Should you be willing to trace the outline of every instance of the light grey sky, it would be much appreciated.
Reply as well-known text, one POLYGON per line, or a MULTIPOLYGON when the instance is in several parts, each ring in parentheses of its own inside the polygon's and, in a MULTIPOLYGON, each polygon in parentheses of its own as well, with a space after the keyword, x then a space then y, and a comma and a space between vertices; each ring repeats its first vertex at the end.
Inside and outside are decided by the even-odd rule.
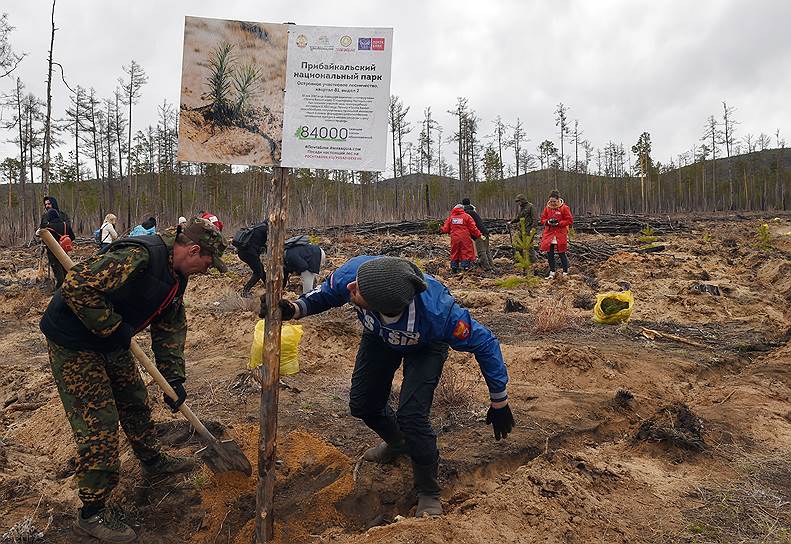
MULTIPOLYGON (((57 0, 55 59, 63 64, 69 84, 95 88, 100 97, 110 96, 125 65, 134 58, 150 76, 134 118, 134 130, 156 123, 156 107, 164 99, 178 105, 184 15, 257 21, 336 26, 378 26, 394 28, 391 94, 397 94, 411 109, 409 119, 417 124, 428 106, 449 136, 454 120, 446 113, 461 95, 483 120, 481 134, 490 134, 497 114, 508 124, 520 117, 531 141, 527 145, 532 153, 543 139, 558 141, 553 112, 560 101, 570 107, 569 120, 578 119, 586 137, 597 148, 612 140, 630 148, 643 130, 651 133, 655 159, 664 162, 691 148, 701 138, 708 115, 721 116, 723 99, 736 108, 737 137, 764 132, 774 137, 776 129, 791 142, 791 30, 791 3, 787 0, 701 0, 697 1, 589 0, 521 1, 404 0, 397 2, 378 0, 269 0, 188 0, 57 0)), ((0 6, 16 29, 10 38, 16 50, 28 54, 17 72, 30 91, 44 97, 51 3, 47 0, 3 0, 0 6)), ((58 78, 54 85, 54 115, 63 117, 68 92, 58 78)), ((0 132, 0 158, 15 153, 6 135, 0 132)), ((10 90, 14 83, 7 78, 0 83, 0 92, 10 90)), ((442 152, 453 162, 453 144, 446 144, 442 152)))

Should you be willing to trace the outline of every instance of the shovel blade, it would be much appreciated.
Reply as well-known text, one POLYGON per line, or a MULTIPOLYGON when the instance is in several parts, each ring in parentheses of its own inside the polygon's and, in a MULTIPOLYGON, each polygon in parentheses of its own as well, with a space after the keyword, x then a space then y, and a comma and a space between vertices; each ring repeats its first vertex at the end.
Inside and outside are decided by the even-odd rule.
POLYGON ((252 475, 252 465, 236 442, 232 440, 216 440, 197 452, 197 454, 208 467, 215 473, 221 473, 233 471, 241 472, 249 477, 252 475))

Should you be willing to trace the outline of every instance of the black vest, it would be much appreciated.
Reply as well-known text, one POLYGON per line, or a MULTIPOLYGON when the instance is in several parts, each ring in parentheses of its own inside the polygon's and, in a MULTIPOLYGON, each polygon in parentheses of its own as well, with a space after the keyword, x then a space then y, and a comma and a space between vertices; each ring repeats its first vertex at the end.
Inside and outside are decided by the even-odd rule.
MULTIPOLYGON (((100 254, 122 247, 134 246, 143 247, 148 251, 149 259, 148 265, 144 270, 140 270, 115 292, 106 295, 112 305, 114 311, 122 316, 124 322, 131 325, 137 333, 146 328, 151 321, 173 304, 181 304, 183 295, 187 285, 187 278, 180 274, 174 273, 169 264, 169 249, 158 235, 149 235, 118 240, 103 250, 100 254)), ((99 337, 90 331, 67 305, 59 289, 55 293, 40 322, 40 329, 49 340, 68 349, 109 352, 119 348, 114 339, 99 337)))

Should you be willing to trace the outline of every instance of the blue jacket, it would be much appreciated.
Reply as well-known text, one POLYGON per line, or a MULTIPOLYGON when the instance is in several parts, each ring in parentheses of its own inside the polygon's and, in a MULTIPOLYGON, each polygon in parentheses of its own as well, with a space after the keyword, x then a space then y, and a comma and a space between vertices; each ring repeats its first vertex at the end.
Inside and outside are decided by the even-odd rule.
POLYGON ((147 235, 152 235, 156 234, 156 227, 151 227, 150 229, 146 229, 141 225, 137 225, 131 231, 128 236, 131 237, 147 235))
MULTIPOLYGON (((398 322, 388 325, 383 324, 378 313, 355 306, 358 317, 368 333, 376 334, 395 351, 411 351, 429 343, 440 342, 447 343, 453 350, 473 353, 479 365, 493 402, 507 399, 506 385, 508 381, 508 375, 498 340, 491 331, 473 319, 467 310, 458 305, 446 287, 432 276, 425 273, 424 277, 429 287, 417 296, 403 313, 398 322)), ((351 301, 347 285, 356 280, 358 268, 365 262, 379 257, 359 256, 351 259, 334 271, 322 285, 299 298, 296 303, 299 308, 299 317, 316 314, 334 307, 339 307, 351 301)))

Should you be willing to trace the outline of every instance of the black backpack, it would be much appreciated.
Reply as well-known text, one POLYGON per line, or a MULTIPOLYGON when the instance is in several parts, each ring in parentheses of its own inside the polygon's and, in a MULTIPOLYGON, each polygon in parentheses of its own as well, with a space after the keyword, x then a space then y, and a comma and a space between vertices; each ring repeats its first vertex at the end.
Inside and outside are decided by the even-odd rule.
POLYGON ((285 240, 284 245, 284 250, 287 250, 293 247, 305 245, 309 245, 310 241, 309 236, 305 235, 298 235, 285 240))
POLYGON ((263 221, 263 222, 239 229, 234 236, 231 243, 237 248, 240 249, 248 247, 254 231, 257 228, 263 226, 268 226, 268 221, 263 221))

